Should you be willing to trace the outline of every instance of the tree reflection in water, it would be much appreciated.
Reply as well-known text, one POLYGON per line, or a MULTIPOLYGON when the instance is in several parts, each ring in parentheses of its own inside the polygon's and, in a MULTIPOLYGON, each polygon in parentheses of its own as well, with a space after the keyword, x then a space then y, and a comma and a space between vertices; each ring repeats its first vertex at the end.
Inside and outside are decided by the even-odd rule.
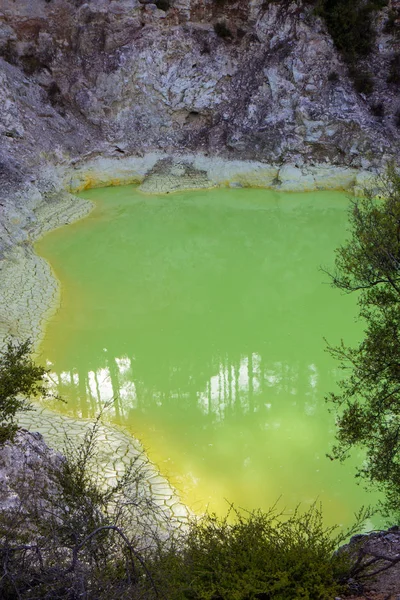
POLYGON ((323 397, 334 388, 336 376, 332 359, 324 351, 323 335, 335 344, 343 334, 349 344, 357 339, 358 330, 353 321, 355 298, 341 297, 324 282, 319 265, 333 263, 333 250, 345 237, 347 199, 338 193, 284 194, 262 190, 218 190, 147 199, 130 188, 92 191, 86 194, 100 203, 88 219, 48 235, 39 245, 39 252, 48 257, 63 284, 62 306, 48 328, 41 355, 50 363, 52 382, 68 401, 67 410, 83 417, 93 416, 108 399, 114 398, 112 418, 141 439, 163 471, 185 490, 190 503, 220 508, 225 497, 246 507, 271 504, 282 492, 288 505, 321 497, 334 514, 343 511, 351 521, 351 513, 361 503, 362 491, 354 485, 352 468, 330 463, 325 457, 333 436, 334 423, 323 397))

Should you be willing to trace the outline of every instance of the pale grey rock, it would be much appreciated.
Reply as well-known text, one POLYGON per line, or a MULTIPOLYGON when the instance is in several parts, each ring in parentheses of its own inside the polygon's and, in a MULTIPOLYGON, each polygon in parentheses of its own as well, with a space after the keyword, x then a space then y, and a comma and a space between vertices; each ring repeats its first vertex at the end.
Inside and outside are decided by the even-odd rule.
POLYGON ((39 433, 31 433, 27 431, 18 431, 13 442, 6 442, 0 449, 0 512, 17 511, 21 509, 25 510, 35 499, 37 506, 44 510, 48 502, 48 497, 60 493, 59 485, 55 474, 60 468, 64 459, 61 455, 48 447, 39 433))
POLYGON ((399 591, 400 571, 400 563, 396 561, 400 554, 400 533, 398 525, 387 530, 375 531, 361 535, 356 535, 351 538, 349 543, 339 548, 338 553, 347 555, 353 562, 360 561, 358 565, 363 565, 371 561, 372 565, 368 571, 370 575, 365 578, 365 572, 348 581, 349 589, 353 594, 362 595, 366 597, 372 596, 390 598, 396 598, 399 591), (372 578, 371 573, 378 573, 372 578))
POLYGON ((167 193, 191 189, 212 188, 213 184, 210 180, 205 170, 196 169, 191 162, 174 162, 170 159, 162 159, 156 163, 152 170, 147 174, 143 182, 139 187, 139 190, 146 193, 167 193))

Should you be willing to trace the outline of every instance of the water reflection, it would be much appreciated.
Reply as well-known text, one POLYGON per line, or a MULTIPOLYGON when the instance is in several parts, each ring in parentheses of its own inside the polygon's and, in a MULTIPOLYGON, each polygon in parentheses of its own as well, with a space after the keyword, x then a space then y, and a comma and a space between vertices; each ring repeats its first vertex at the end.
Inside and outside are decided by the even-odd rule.
POLYGON ((84 417, 92 416, 112 398, 111 417, 141 439, 161 468, 183 490, 192 506, 210 504, 219 510, 225 497, 245 507, 268 506, 282 493, 288 506, 321 498, 337 514, 350 514, 360 504, 352 473, 324 458, 333 437, 334 420, 325 407, 324 395, 335 388, 335 366, 324 350, 323 334, 334 343, 339 341, 337 332, 345 332, 349 344, 358 336, 353 321, 354 298, 339 298, 323 281, 318 265, 331 263, 334 248, 343 240, 346 218, 346 200, 341 195, 312 195, 308 204, 302 195, 281 196, 264 191, 226 190, 149 200, 135 197, 132 191, 106 202, 106 194, 115 194, 114 190, 93 191, 92 197, 103 199, 98 210, 87 220, 51 234, 40 243, 41 252, 49 258, 63 285, 63 305, 48 329, 42 350, 50 368, 54 388, 69 401, 65 410, 84 417))
MULTIPOLYGON (((82 417, 87 417, 99 412, 104 405, 110 405, 110 413, 124 420, 128 418, 132 410, 144 411, 152 406, 160 408, 177 403, 182 407, 189 405, 197 410, 199 417, 207 417, 206 423, 215 423, 228 419, 233 415, 245 415, 249 413, 257 413, 260 420, 262 414, 269 418, 274 409, 282 410, 282 405, 276 406, 283 396, 291 411, 298 410, 309 417, 315 416, 319 407, 325 410, 318 387, 319 376, 316 364, 303 365, 278 362, 265 364, 260 354, 256 353, 240 358, 236 364, 230 364, 228 357, 225 362, 220 364, 218 373, 210 376, 201 389, 179 389, 175 388, 161 391, 148 388, 135 371, 136 361, 127 356, 113 357, 105 348, 103 364, 96 370, 85 372, 75 370, 56 372, 51 361, 46 361, 49 372, 49 385, 53 392, 69 398, 82 417), (138 389, 142 391, 142 396, 138 395, 138 389)), ((193 378, 190 374, 187 379, 189 384, 193 378)), ((265 422, 263 427, 268 429, 269 423, 265 422)), ((276 420, 273 427, 278 427, 276 420)))

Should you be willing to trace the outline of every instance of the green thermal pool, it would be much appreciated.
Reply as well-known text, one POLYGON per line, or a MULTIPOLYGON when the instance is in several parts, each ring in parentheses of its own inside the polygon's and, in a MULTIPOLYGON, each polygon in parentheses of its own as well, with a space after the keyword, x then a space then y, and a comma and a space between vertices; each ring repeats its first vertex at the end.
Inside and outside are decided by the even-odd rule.
POLYGON ((362 333, 362 325, 355 322, 356 299, 332 289, 320 267, 333 264, 335 248, 345 240, 348 200, 344 194, 328 192, 285 194, 267 190, 225 189, 181 193, 163 196, 145 196, 131 186, 87 191, 81 195, 96 202, 96 209, 85 219, 47 234, 37 245, 37 252, 49 261, 61 284, 61 306, 47 327, 39 359, 49 365, 52 380, 68 404, 57 403, 57 411, 84 417, 94 416, 105 401, 115 398, 108 417, 129 429, 145 446, 151 459, 181 492, 183 500, 197 512, 207 507, 225 513, 228 501, 245 508, 268 507, 281 496, 281 504, 292 509, 299 501, 305 506, 319 498, 329 522, 351 523, 354 510, 375 500, 354 479, 355 466, 363 458, 359 456, 343 466, 326 458, 334 433, 334 418, 323 399, 340 375, 335 362, 325 351, 324 336, 332 343, 355 343, 362 333))

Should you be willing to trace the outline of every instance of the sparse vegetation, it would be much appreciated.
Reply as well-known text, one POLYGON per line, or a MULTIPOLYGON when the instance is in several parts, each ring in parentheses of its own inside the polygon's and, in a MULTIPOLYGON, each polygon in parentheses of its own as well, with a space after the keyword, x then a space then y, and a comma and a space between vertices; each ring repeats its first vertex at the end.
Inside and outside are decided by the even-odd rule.
POLYGON ((162 511, 141 490, 141 484, 146 474, 146 462, 140 454, 126 468, 125 473, 121 474, 114 485, 106 485, 95 468, 99 419, 87 431, 82 443, 77 448, 68 442, 65 451, 65 460, 56 468, 46 465, 48 478, 54 482, 50 489, 45 488, 39 498, 34 496, 21 478, 20 485, 20 504, 15 510, 0 510, 0 561, 3 575, 0 579, 0 597, 4 600, 28 599, 70 600, 81 597, 96 600, 104 599, 139 598, 147 588, 153 589, 152 579, 144 560, 147 546, 156 540, 162 543, 155 535, 158 526, 162 528, 163 518, 162 511))
POLYGON ((50 103, 53 107, 62 108, 64 104, 64 103, 61 91, 58 85, 55 81, 52 81, 48 87, 47 88, 47 92, 50 103))
POLYGON ((348 372, 348 376, 340 382, 340 392, 329 395, 329 400, 338 411, 337 432, 337 443, 333 450, 332 457, 343 461, 354 447, 363 448, 366 453, 365 463, 359 468, 359 476, 365 478, 383 490, 386 496, 387 511, 400 514, 400 368, 400 345, 399 340, 400 316, 400 176, 392 164, 377 187, 366 191, 366 196, 353 202, 350 218, 351 228, 351 239, 337 251, 336 270, 331 276, 333 285, 347 293, 357 292, 360 317, 365 321, 365 337, 357 347, 349 348, 343 343, 338 347, 329 347, 330 352, 348 372))
POLYGON ((0 54, 4 59, 6 61, 11 64, 15 65, 17 63, 18 57, 14 41, 10 39, 8 39, 6 43, 1 49, 0 54))
POLYGON ((347 62, 351 63, 361 57, 367 56, 372 49, 375 38, 375 34, 373 24, 373 17, 375 12, 387 5, 387 0, 352 0, 352 3, 347 0, 317 0, 315 8, 315 13, 324 18, 327 24, 329 32, 333 39, 337 48, 343 55, 347 62))
POLYGON ((394 34, 398 33, 400 28, 399 25, 399 18, 400 16, 398 12, 392 8, 391 8, 388 13, 388 18, 385 24, 384 31, 386 33, 390 34, 394 34))
POLYGON ((367 56, 372 50, 376 35, 373 21, 375 12, 387 5, 387 0, 343 0, 316 0, 314 12, 325 20, 330 34, 336 46, 349 66, 349 75, 353 80, 355 88, 358 93, 370 94, 373 90, 373 79, 371 74, 359 68, 358 61, 367 56))
POLYGON ((20 61, 22 66, 23 71, 28 75, 31 75, 41 70, 45 66, 41 60, 36 54, 27 52, 29 53, 24 54, 20 57, 20 61))
POLYGON ((31 344, 29 340, 22 343, 14 343, 8 339, 5 351, 0 356, 0 444, 13 439, 18 428, 16 420, 17 412, 27 411, 31 409, 29 398, 40 395, 44 396, 48 395, 44 382, 47 371, 34 363, 30 357, 31 351, 31 344))

